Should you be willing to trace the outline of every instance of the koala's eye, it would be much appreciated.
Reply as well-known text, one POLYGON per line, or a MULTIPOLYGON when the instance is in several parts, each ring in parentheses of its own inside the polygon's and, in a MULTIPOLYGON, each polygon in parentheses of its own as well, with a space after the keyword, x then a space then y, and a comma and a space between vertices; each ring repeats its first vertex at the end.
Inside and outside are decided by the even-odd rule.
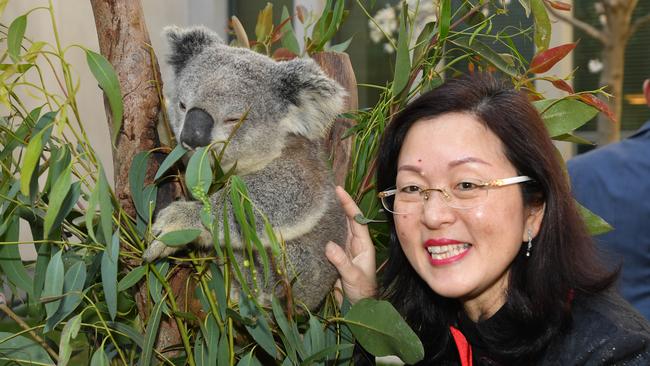
POLYGON ((179 102, 179 108, 183 111, 187 110, 186 109, 186 105, 183 102, 179 102))
POLYGON ((240 120, 240 118, 238 117, 233 117, 231 118, 226 118, 224 121, 225 124, 234 124, 239 122, 240 120))

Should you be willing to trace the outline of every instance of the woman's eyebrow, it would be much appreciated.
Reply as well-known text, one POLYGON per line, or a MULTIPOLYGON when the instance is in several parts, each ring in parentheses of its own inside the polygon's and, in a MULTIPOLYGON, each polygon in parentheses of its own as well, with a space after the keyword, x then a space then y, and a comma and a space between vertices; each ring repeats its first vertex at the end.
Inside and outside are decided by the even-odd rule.
POLYGON ((491 164, 479 158, 475 157, 467 157, 459 159, 453 160, 447 164, 450 168, 458 166, 463 164, 470 163, 476 163, 483 164, 491 166, 491 164))

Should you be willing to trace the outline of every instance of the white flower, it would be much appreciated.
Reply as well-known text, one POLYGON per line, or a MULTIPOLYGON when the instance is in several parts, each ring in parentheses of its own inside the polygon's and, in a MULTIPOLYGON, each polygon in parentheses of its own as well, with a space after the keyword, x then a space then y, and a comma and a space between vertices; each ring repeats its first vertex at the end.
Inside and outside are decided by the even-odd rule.
POLYGON ((603 65, 601 61, 597 59, 590 59, 588 63, 588 68, 591 73, 598 73, 603 69, 603 65))
POLYGON ((384 37, 384 32, 389 35, 395 32, 398 28, 397 18, 396 16, 395 9, 389 6, 387 6, 376 13, 374 17, 374 22, 371 20, 369 20, 370 36, 371 40, 375 43, 379 43, 384 37))
POLYGON ((384 51, 389 54, 391 54, 395 51, 393 47, 389 42, 383 44, 384 51))

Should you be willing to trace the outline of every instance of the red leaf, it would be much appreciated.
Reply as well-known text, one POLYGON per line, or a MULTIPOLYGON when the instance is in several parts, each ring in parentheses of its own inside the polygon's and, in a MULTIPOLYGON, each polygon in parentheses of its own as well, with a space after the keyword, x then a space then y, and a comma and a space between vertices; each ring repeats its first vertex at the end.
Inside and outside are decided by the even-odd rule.
POLYGON ((551 48, 541 52, 536 55, 531 62, 529 72, 534 73, 542 73, 547 71, 550 69, 576 47, 576 43, 570 43, 551 48))
POLYGON ((609 107, 605 102, 591 94, 582 94, 578 96, 582 101, 596 108, 607 116, 610 120, 616 124, 617 122, 616 118, 613 113, 609 107))
POLYGON ((559 10, 566 11, 570 11, 572 7, 572 5, 561 1, 556 1, 548 0, 550 1, 545 1, 553 8, 559 10))
POLYGON ((560 79, 556 79, 551 81, 554 86, 558 89, 565 91, 571 94, 574 94, 574 89, 564 80, 560 79))
POLYGON ((275 28, 274 29, 271 36, 271 43, 274 43, 281 39, 281 38, 283 34, 282 29, 291 19, 291 17, 289 17, 284 20, 275 28))
POLYGON ((273 52, 272 58, 279 61, 282 60, 290 60, 298 56, 296 55, 288 49, 286 48, 279 48, 273 52))

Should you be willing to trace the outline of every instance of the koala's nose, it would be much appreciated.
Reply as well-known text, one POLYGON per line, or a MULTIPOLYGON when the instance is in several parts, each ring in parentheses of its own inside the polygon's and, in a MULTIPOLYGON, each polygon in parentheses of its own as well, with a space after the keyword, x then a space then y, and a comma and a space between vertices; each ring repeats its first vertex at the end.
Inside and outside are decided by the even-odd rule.
POLYGON ((187 112, 180 138, 181 142, 191 148, 194 148, 208 145, 211 141, 211 133, 214 122, 211 116, 205 110, 198 108, 192 108, 187 112))

